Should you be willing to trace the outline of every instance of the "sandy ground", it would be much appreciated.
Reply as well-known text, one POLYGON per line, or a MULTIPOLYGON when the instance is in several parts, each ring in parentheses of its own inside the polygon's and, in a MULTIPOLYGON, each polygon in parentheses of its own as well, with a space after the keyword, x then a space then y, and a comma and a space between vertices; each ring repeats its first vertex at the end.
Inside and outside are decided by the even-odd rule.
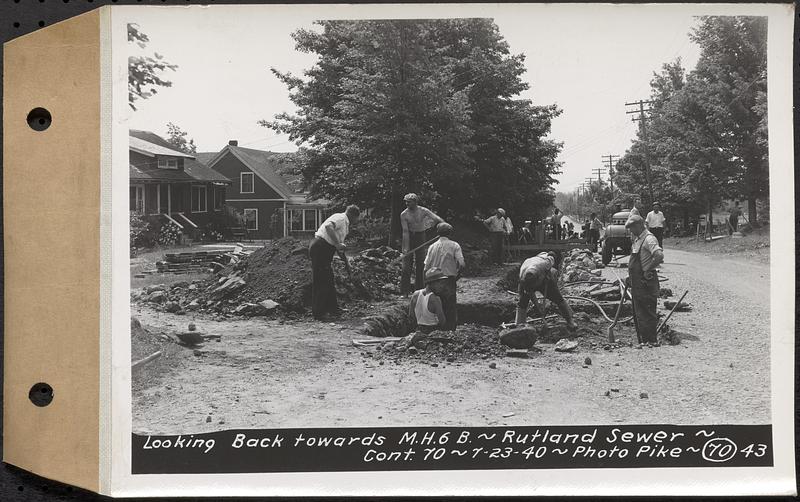
MULTIPOLYGON (((582 347, 575 353, 555 353, 553 345, 538 344, 544 351, 527 359, 503 358, 437 364, 409 361, 380 363, 351 344, 362 319, 332 323, 251 319, 217 321, 210 317, 176 316, 133 305, 133 312, 144 324, 168 331, 181 329, 193 319, 204 332, 222 335, 221 342, 208 342, 197 352, 183 347, 155 378, 134 387, 133 431, 143 433, 192 433, 238 428, 440 425, 467 426, 493 425, 653 423, 769 423, 769 266, 668 249, 662 273, 677 296, 688 288, 694 311, 674 314, 671 326, 690 335, 678 345, 653 348, 622 347, 611 351, 582 347), (593 364, 583 364, 587 355, 593 364)), ((492 287, 496 279, 465 279, 464 293, 470 295, 492 287)), ((627 274, 625 269, 604 268, 603 273, 610 278, 627 274)), ((621 338, 634 341, 629 329, 621 338)))

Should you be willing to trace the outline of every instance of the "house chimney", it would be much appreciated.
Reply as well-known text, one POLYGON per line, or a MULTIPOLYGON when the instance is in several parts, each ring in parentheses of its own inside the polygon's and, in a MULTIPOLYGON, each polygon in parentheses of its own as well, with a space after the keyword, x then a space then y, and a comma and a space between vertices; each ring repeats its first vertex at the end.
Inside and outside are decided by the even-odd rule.
POLYGON ((238 140, 229 140, 228 144, 231 146, 238 146, 238 140))

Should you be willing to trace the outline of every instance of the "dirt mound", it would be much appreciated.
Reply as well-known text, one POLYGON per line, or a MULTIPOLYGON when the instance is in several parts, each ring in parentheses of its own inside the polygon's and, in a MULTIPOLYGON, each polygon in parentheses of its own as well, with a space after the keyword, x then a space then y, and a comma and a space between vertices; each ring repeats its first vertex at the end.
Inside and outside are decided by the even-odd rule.
MULTIPOLYGON (((217 273, 216 277, 191 283, 181 283, 170 286, 153 286, 132 293, 133 300, 151 303, 166 311, 180 313, 190 310, 247 315, 271 315, 278 312, 303 313, 310 307, 312 278, 311 267, 307 244, 290 237, 270 243, 217 273)), ((333 262, 335 284, 339 301, 343 304, 360 301, 381 301, 399 293, 399 283, 401 264, 395 260, 401 253, 386 246, 365 250, 350 259, 351 275, 347 272, 343 261, 337 256, 333 262)))
POLYGON ((162 349, 167 345, 172 343, 171 339, 166 335, 162 333, 153 333, 143 327, 137 318, 131 316, 131 362, 140 360, 162 349))
POLYGON ((444 362, 453 362, 505 356, 506 349, 499 341, 499 331, 493 327, 474 325, 461 325, 453 332, 434 331, 428 335, 417 333, 412 334, 399 341, 393 342, 388 342, 378 346, 372 356, 379 360, 384 358, 396 361, 409 360, 417 360, 435 363, 444 362))

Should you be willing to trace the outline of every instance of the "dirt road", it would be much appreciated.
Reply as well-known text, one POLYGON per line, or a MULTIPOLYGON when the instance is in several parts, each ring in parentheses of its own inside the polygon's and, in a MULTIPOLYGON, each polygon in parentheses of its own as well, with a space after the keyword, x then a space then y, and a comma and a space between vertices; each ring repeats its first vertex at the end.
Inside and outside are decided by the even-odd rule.
MULTIPOLYGON (((146 386, 134 391, 133 430, 144 433, 193 433, 232 428, 343 426, 583 424, 638 423, 770 423, 768 267, 667 249, 667 263, 661 268, 676 296, 688 288, 693 312, 676 313, 670 325, 689 334, 679 345, 653 348, 624 347, 608 350, 582 342, 577 353, 556 353, 551 344, 539 344, 543 352, 528 359, 504 358, 432 364, 415 361, 381 361, 351 344, 362 320, 329 324, 309 321, 284 322, 257 319, 223 320, 193 318, 201 330, 223 336, 221 342, 209 342, 197 352, 184 348, 170 361, 167 370, 146 386)), ((145 324, 168 331, 179 329, 192 319, 133 306, 133 313, 145 324)), ((626 269, 605 268, 605 277, 625 276, 626 269)), ((624 341, 635 341, 631 328, 621 334, 624 341)), ((469 279, 462 285, 468 289, 476 279, 469 279)))

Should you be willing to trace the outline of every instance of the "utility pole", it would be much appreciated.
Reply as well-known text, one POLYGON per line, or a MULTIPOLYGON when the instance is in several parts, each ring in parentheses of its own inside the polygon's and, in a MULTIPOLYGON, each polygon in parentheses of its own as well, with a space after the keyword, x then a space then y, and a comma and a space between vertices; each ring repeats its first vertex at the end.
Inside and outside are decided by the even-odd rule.
POLYGON ((609 154, 601 157, 606 165, 608 172, 611 191, 613 197, 614 188, 613 181, 613 170, 620 156, 616 155, 609 154))
POLYGON ((639 118, 632 117, 633 122, 639 121, 640 131, 642 136, 645 158, 646 179, 648 184, 648 189, 649 197, 648 206, 654 201, 653 195, 651 175, 651 168, 650 164, 646 122, 647 118, 646 114, 651 111, 649 108, 645 110, 645 105, 651 104, 651 101, 640 100, 635 102, 626 102, 624 106, 635 106, 639 109, 626 110, 626 114, 638 114, 639 118))

